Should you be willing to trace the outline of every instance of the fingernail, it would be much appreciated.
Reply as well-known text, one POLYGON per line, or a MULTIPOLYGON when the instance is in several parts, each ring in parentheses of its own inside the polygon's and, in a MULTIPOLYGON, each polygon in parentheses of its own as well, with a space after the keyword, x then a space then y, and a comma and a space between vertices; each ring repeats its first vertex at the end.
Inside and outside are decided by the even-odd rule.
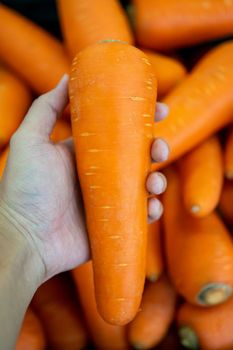
POLYGON ((153 143, 151 152, 152 160, 154 163, 158 163, 163 162, 167 160, 169 156, 169 148, 167 144, 164 140, 160 139, 156 139, 153 143))
POLYGON ((166 104, 158 102, 157 103, 156 105, 155 120, 159 120, 158 121, 163 119, 167 116, 169 112, 169 108, 166 104))

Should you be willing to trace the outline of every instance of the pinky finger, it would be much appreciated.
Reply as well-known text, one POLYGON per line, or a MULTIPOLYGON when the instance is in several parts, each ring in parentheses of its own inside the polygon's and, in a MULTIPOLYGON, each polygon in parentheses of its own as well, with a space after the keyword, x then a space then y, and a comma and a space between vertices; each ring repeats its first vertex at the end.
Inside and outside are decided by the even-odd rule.
POLYGON ((148 201, 148 222, 149 224, 159 219, 160 219, 161 216, 163 212, 163 206, 161 202, 156 198, 150 198, 148 201))

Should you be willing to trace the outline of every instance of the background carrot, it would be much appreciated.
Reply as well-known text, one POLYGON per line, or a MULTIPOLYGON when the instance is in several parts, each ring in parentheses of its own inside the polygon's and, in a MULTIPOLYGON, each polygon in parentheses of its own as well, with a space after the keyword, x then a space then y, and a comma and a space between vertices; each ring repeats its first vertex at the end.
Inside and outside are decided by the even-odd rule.
POLYGON ((0 38, 0 58, 4 61, 26 80, 31 87, 38 93, 43 93, 55 87, 55 86, 63 75, 69 71, 69 63, 62 44, 48 33, 38 26, 26 18, 2 4, 0 4, 0 21, 1 25, 0 38))
POLYGON ((213 136, 202 143, 182 158, 180 159, 179 163, 182 179, 182 192, 185 208, 188 212, 194 216, 201 217, 205 216, 211 213, 218 204, 223 183, 223 159, 221 145, 217 137, 213 136))
POLYGON ((1 64, 0 65, 0 81, 1 85, 0 94, 0 149, 7 144, 11 136, 19 125, 26 112, 29 107, 32 100, 31 94, 27 86, 8 69, 1 64))
POLYGON ((163 198, 164 212, 165 246, 169 274, 178 292, 187 300, 191 303, 207 306, 213 305, 221 303, 230 297, 232 293, 233 279, 233 244, 229 233, 215 212, 203 218, 193 218, 185 212, 181 198, 181 180, 174 168, 170 168, 166 173, 168 181, 168 187, 163 198))
POLYGON ((5 148, 3 152, 0 155, 0 180, 2 176, 5 168, 9 152, 9 147, 5 148))
POLYGON ((153 69, 158 82, 158 97, 161 98, 166 94, 180 82, 184 77, 188 73, 184 65, 176 59, 161 54, 153 51, 143 49, 149 59, 153 69))
POLYGON ((46 346, 46 342, 45 337, 42 326, 38 318, 35 314, 31 309, 28 309, 25 316, 21 329, 17 342, 15 350, 45 350, 46 346))
POLYGON ((80 1, 72 0, 67 1, 65 0, 57 0, 61 24, 63 33, 70 56, 72 59, 81 50, 85 48, 89 45, 94 44, 101 40, 112 39, 124 41, 128 43, 133 43, 134 39, 125 13, 118 0, 78 0, 80 1))
MULTIPOLYGON (((233 83, 233 67, 231 58, 233 54, 233 41, 229 41, 217 47, 208 53, 199 63, 194 69, 164 100, 168 105, 170 109, 169 118, 156 125, 154 131, 155 137, 160 137, 166 140, 170 147, 170 155, 168 163, 176 159, 195 146, 228 123, 233 120, 233 90, 231 87, 233 83)), ((157 169, 165 164, 153 164, 153 169, 157 169)))
POLYGON ((148 238, 147 243, 146 264, 146 276, 149 281, 154 282, 159 278, 163 270, 163 260, 161 242, 161 226, 159 221, 155 221, 154 223, 148 225, 148 238))
POLYGON ((233 183, 230 181, 225 181, 221 195, 219 204, 219 208, 222 215, 226 221, 229 225, 233 226, 233 183))
POLYGON ((209 1, 197 0, 166 0, 134 0, 135 26, 137 39, 140 44, 145 47, 159 49, 166 49, 177 48, 185 46, 190 46, 205 41, 232 35, 233 33, 232 23, 233 21, 233 4, 231 0, 213 0, 209 1))
POLYGON ((148 174, 150 161, 149 157, 152 140, 153 122, 156 100, 156 85, 151 66, 145 55, 135 47, 119 42, 106 42, 90 46, 84 51, 77 55, 73 63, 70 81, 70 93, 73 134, 78 152, 77 163, 80 182, 85 204, 87 223, 91 246, 93 261, 97 307, 102 317, 109 323, 123 325, 129 322, 135 315, 139 307, 143 290, 145 275, 146 247, 147 233, 147 194, 145 186, 145 179, 148 174))
POLYGON ((158 344, 166 334, 169 327, 174 317, 176 296, 174 289, 166 277, 162 276, 158 282, 149 284, 145 288, 142 300, 141 309, 129 326, 129 341, 132 346, 137 349, 148 349, 152 348, 158 344))
POLYGON ((184 346, 191 349, 214 350, 231 350, 233 347, 233 334, 232 330, 233 326, 233 298, 223 304, 210 308, 203 308, 184 303, 178 311, 177 320, 181 342, 184 346))
POLYGON ((231 127, 229 131, 229 134, 226 142, 225 149, 224 159, 225 163, 224 165, 225 169, 225 175, 229 180, 233 180, 233 127, 231 127))
POLYGON ((87 335, 80 317, 80 312, 78 309, 74 291, 72 289, 65 276, 60 275, 53 278, 42 285, 37 291, 33 300, 33 305, 44 327, 50 348, 56 350, 76 350, 85 348, 87 341, 87 335))
POLYGON ((103 320, 99 314, 97 309, 95 297, 93 275, 93 271, 92 262, 89 262, 73 270, 72 274, 76 285, 82 308, 91 338, 96 348, 101 350, 104 349, 119 349, 123 350, 128 348, 125 331, 125 327, 121 326, 117 326, 111 325, 107 323, 103 320))
POLYGON ((72 131, 70 125, 66 122, 62 120, 58 120, 56 123, 56 124, 50 138, 55 143, 66 139, 72 136, 72 131))

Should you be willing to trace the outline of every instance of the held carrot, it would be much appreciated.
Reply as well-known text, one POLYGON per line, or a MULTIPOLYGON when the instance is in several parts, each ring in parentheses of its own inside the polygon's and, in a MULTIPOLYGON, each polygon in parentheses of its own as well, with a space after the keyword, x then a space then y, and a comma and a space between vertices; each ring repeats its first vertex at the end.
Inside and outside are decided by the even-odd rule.
POLYGON ((159 99, 165 95, 173 88, 179 83, 180 83, 187 73, 185 66, 177 60, 171 57, 167 56, 148 50, 143 50, 146 54, 149 59, 153 69, 158 82, 158 93, 159 99))
POLYGON ((226 143, 225 148, 224 161, 225 175, 227 179, 232 180, 233 180, 233 127, 231 127, 226 143))
POLYGON ((232 330, 233 326, 233 297, 225 303, 211 308, 203 308, 184 303, 180 308, 178 312, 177 318, 180 340, 182 345, 190 349, 215 350, 229 350, 233 349, 233 334, 232 330))
POLYGON ((165 0, 134 0, 135 10, 135 26, 137 39, 140 44, 145 47, 159 49, 163 50, 177 48, 191 45, 223 37, 230 36, 233 32, 232 21, 233 23, 233 2, 230 0, 209 0, 205 1, 201 0, 165 0))
POLYGON ((159 221, 155 221, 154 223, 148 225, 148 235, 147 244, 146 265, 146 275, 147 279, 151 282, 155 282, 160 276, 163 270, 163 260, 161 242, 161 226, 159 221))
POLYGON ((145 263, 147 232, 147 194, 145 186, 145 179, 149 172, 150 164, 149 156, 153 133, 153 117, 155 112, 156 90, 156 84, 150 63, 144 54, 135 47, 119 42, 103 42, 89 47, 77 55, 73 63, 70 81, 70 90, 72 125, 77 154, 77 165, 86 212, 87 224, 92 252, 97 306, 102 317, 109 323, 123 325, 133 319, 139 307, 143 290, 145 275, 145 263))
MULTIPOLYGON (((233 47, 233 40, 220 45, 207 54, 200 62, 189 76, 188 76, 165 98, 164 102, 170 107, 169 118, 156 125, 154 133, 156 137, 160 137, 164 139, 168 142, 171 151, 168 163, 176 159, 195 146, 228 123, 233 120, 233 67, 232 63, 233 47)), ((157 169, 166 163, 158 165, 154 164, 153 169, 157 169)))
POLYGON ((45 350, 46 346, 46 342, 44 332, 41 324, 38 318, 34 312, 30 309, 28 309, 25 316, 21 329, 19 336, 17 340, 16 346, 15 350, 45 350))
POLYGON ((202 217, 211 213, 216 207, 219 201, 220 196, 223 183, 223 159, 221 145, 217 137, 213 136, 206 140, 194 149, 192 150, 179 161, 179 166, 182 178, 182 192, 185 208, 191 215, 198 217, 202 217))
POLYGON ((186 213, 182 204, 181 193, 181 180, 174 169, 167 170, 168 183, 168 187, 163 198, 164 210, 165 247, 169 273, 174 284, 177 290, 185 299, 191 303, 206 306, 216 305, 228 299, 232 295, 233 279, 233 245, 231 235, 215 212, 203 218, 193 218, 186 213))
POLYGON ((230 181, 225 181, 221 195, 219 204, 219 208, 222 215, 228 224, 233 227, 233 183, 230 181))
POLYGON ((9 153, 9 147, 8 147, 1 153, 0 158, 0 180, 2 176, 7 162, 7 160, 9 153))
POLYGON ((75 298, 75 294, 64 276, 56 276, 42 285, 37 291, 33 300, 33 305, 44 327, 49 346, 53 349, 60 350, 76 350, 85 348, 87 341, 87 335, 81 320, 80 315, 75 298))
POLYGON ((96 304, 94 287, 92 262, 88 262, 72 271, 73 276, 77 289, 78 294, 89 332, 95 348, 102 350, 103 349, 118 349, 123 350, 128 348, 125 332, 125 327, 121 326, 117 326, 111 325, 105 322, 99 314, 97 308, 96 304))
POLYGON ((132 346, 137 349, 150 349, 157 345, 163 338, 166 334, 171 323, 174 317, 176 297, 175 290, 165 276, 162 276, 158 282, 149 284, 145 289, 142 300, 141 309, 129 326, 129 341, 132 346))
POLYGON ((26 18, 2 4, 0 4, 0 21, 1 25, 0 38, 0 58, 4 61, 23 77, 34 90, 38 93, 43 93, 55 87, 55 86, 63 75, 69 71, 69 62, 64 49, 61 43, 44 30, 26 18))
POLYGON ((121 6, 120 1, 116 0, 57 0, 57 2, 60 18, 62 30, 70 56, 73 59, 78 52, 88 46, 96 43, 101 40, 114 39, 124 41, 131 44, 133 43, 133 38, 127 18, 121 6))
POLYGON ((70 125, 66 122, 62 120, 58 120, 56 123, 55 127, 52 133, 50 138, 52 141, 56 143, 64 140, 72 136, 72 131, 70 125))
POLYGON ((5 67, 0 64, 0 82, 1 86, 0 93, 0 149, 4 146, 9 142, 10 138, 19 125, 31 103, 32 99, 31 94, 29 90, 24 83, 5 67))

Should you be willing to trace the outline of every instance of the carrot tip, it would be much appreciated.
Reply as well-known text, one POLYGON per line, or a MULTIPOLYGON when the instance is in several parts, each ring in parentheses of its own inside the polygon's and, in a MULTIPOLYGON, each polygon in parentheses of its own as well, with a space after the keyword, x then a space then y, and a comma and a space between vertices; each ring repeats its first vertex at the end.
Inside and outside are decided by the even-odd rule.
POLYGON ((201 209, 199 205, 192 205, 191 209, 191 213, 195 214, 201 211, 199 210, 201 209))
POLYGON ((225 173, 225 177, 229 180, 233 180, 233 170, 226 170, 225 173))
POLYGON ((181 344, 185 347, 190 349, 194 349, 194 350, 199 348, 199 344, 197 336, 193 329, 190 329, 192 328, 185 326, 181 326, 183 327, 180 327, 178 332, 181 344))
POLYGON ((149 274, 151 275, 147 275, 147 277, 148 281, 152 282, 156 282, 158 279, 158 275, 154 274, 149 274))
POLYGON ((226 284, 220 283, 210 283, 203 287, 203 288, 200 292, 197 299, 198 299, 199 304, 207 306, 211 306, 220 304, 227 300, 232 294, 232 287, 226 284))

